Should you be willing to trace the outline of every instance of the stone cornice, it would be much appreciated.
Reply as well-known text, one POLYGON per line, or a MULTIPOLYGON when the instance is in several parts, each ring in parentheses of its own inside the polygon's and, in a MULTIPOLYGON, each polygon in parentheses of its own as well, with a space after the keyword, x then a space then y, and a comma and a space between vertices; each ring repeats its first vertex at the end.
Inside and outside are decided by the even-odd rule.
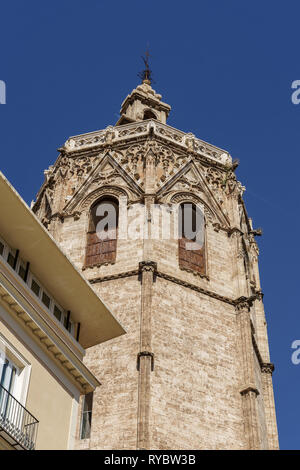
POLYGON ((261 394, 255 385, 250 383, 243 386, 240 391, 241 395, 246 395, 250 393, 251 392, 256 394, 257 395, 261 394))
POLYGON ((121 273, 94 278, 88 280, 92 284, 129 277, 135 276, 139 275, 142 271, 146 270, 150 270, 156 274, 156 276, 183 286, 199 292, 231 305, 235 306, 236 301, 226 297, 217 294, 204 288, 169 275, 160 271, 156 271, 156 263, 151 261, 152 262, 144 262, 146 261, 140 263, 138 270, 133 270, 121 273))
POLYGON ((146 270, 154 272, 156 277, 160 277, 161 278, 188 288, 204 294, 228 304, 229 304, 235 307, 237 311, 243 308, 250 309, 253 303, 257 298, 257 296, 253 295, 249 297, 242 297, 235 299, 231 299, 228 297, 220 295, 214 292, 204 288, 170 275, 157 270, 157 266, 156 262, 150 261, 144 261, 139 264, 139 269, 129 271, 100 277, 93 278, 88 280, 91 284, 94 284, 127 277, 138 276, 141 272, 146 270))
POLYGON ((155 95, 149 96, 142 92, 137 89, 136 89, 131 93, 132 94, 127 96, 125 100, 123 101, 121 109, 121 113, 123 113, 124 109, 129 105, 133 103, 137 98, 139 98, 141 102, 153 107, 153 109, 162 109, 166 112, 168 117, 171 107, 168 104, 163 102, 159 99, 155 95))
POLYGON ((157 277, 159 277, 169 281, 196 291, 205 295, 207 295, 223 302, 227 303, 231 305, 234 305, 234 301, 228 297, 222 296, 197 285, 187 282, 173 276, 167 274, 160 271, 157 271, 157 277))
POLYGON ((272 375, 273 371, 274 371, 275 367, 273 363, 263 363, 261 366, 262 373, 267 373, 271 375, 272 375))
POLYGON ((146 120, 115 127, 109 126, 105 129, 81 135, 70 137, 59 151, 70 156, 84 150, 94 150, 101 147, 118 143, 141 136, 146 136, 150 133, 160 138, 164 141, 170 144, 175 144, 180 148, 196 156, 201 156, 206 157, 208 162, 212 161, 220 164, 222 167, 231 165, 232 161, 231 157, 227 152, 200 139, 189 133, 185 133, 168 125, 152 120, 146 120))
POLYGON ((93 278, 88 280, 91 284, 95 284, 108 281, 135 276, 138 276, 140 271, 137 269, 135 270, 128 271, 126 272, 120 273, 93 278))

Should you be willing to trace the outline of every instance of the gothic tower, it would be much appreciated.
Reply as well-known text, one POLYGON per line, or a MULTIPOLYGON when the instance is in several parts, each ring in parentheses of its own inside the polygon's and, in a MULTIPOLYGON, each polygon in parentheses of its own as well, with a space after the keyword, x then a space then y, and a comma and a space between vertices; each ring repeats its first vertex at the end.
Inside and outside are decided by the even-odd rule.
POLYGON ((78 448, 105 449, 278 449, 278 443, 272 380, 273 365, 270 361, 266 324, 258 266, 258 249, 255 237, 261 232, 254 229, 246 211, 242 196, 244 188, 236 179, 234 171, 236 166, 229 153, 166 124, 170 108, 152 88, 148 76, 122 103, 120 121, 106 129, 69 138, 63 146, 54 165, 45 171, 45 181, 38 194, 33 210, 126 329, 126 335, 89 349, 85 358, 86 364, 103 384, 94 392, 91 432, 80 436, 80 416, 78 420, 78 448), (184 235, 164 236, 156 230, 161 216, 170 216, 172 232, 183 217, 186 206, 203 215, 202 242, 193 249, 188 248, 194 239, 184 235), (112 231, 102 240, 96 232, 97 223, 102 220, 97 211, 99 203, 111 203, 118 214, 112 231), (145 208, 145 219, 142 225, 135 224, 137 208, 145 208), (130 236, 124 229, 126 218, 131 228, 130 236))

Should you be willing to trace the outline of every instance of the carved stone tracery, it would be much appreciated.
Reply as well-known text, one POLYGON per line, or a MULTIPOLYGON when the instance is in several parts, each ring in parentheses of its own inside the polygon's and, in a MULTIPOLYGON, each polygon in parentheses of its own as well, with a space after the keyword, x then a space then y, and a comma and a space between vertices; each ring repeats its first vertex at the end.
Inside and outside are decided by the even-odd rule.
POLYGON ((104 186, 102 187, 97 189, 88 194, 87 196, 83 198, 81 202, 79 203, 78 208, 79 211, 85 211, 90 208, 95 201, 103 196, 110 196, 114 197, 118 199, 123 196, 123 197, 128 198, 129 194, 125 189, 122 189, 118 187, 112 186, 104 186))
POLYGON ((184 157, 175 155, 171 149, 163 145, 158 144, 156 141, 147 141, 140 144, 134 144, 122 151, 114 151, 112 154, 113 158, 119 163, 142 188, 144 187, 145 167, 146 157, 151 154, 155 168, 156 182, 157 187, 161 186, 167 179, 170 176, 175 172, 175 168, 178 168, 184 161, 184 157))

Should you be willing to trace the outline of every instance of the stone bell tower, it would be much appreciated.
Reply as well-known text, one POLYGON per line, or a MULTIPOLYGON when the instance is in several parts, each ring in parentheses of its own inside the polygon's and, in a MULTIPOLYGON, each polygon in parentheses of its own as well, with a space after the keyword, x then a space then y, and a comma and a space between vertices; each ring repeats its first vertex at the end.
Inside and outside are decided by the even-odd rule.
POLYGON ((254 237, 261 233, 253 228, 242 198, 244 188, 236 179, 234 172, 236 166, 228 152, 165 124, 171 109, 152 88, 147 75, 143 81, 123 102, 119 121, 106 129, 69 138, 63 146, 54 165, 45 171, 45 179, 33 207, 34 211, 126 329, 126 335, 89 349, 85 361, 102 385, 94 393, 91 432, 86 439, 77 439, 77 448, 104 449, 278 449, 278 443, 272 380, 273 365, 270 361, 266 324, 258 266, 258 248, 254 237), (168 208, 177 225, 177 213, 185 202, 202 211, 205 220, 202 246, 193 251, 188 251, 186 238, 154 236, 157 220, 152 211, 154 206, 168 208), (98 201, 113 200, 118 207, 119 225, 114 238, 100 241, 95 232, 95 208, 98 201), (121 235, 120 223, 137 206, 146 208, 145 226, 148 234, 147 238, 121 235))

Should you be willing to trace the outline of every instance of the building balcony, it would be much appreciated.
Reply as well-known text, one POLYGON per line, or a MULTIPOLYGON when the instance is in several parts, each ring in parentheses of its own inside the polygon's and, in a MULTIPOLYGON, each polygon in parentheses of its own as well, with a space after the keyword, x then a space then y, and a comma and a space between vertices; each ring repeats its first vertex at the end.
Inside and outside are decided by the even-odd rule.
POLYGON ((36 441, 38 426, 38 420, 17 400, 3 387, 0 384, 0 438, 4 439, 9 445, 17 450, 34 450, 36 441))

